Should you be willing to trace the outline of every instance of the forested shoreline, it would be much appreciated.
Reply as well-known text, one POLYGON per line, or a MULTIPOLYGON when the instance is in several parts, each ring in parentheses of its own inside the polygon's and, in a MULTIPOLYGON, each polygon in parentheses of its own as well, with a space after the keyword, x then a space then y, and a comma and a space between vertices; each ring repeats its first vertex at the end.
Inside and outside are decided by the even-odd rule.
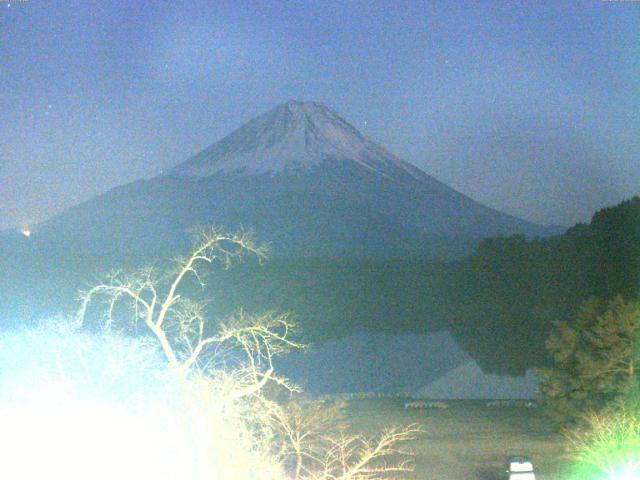
POLYGON ((555 321, 572 321, 580 305, 592 296, 607 300, 619 295, 630 301, 637 298, 640 281, 640 196, 598 211, 589 224, 579 224, 556 236, 528 240, 522 235, 489 238, 482 241, 471 256, 458 261, 435 261, 421 258, 379 259, 308 258, 289 261, 274 259, 258 269, 252 266, 231 271, 215 281, 213 297, 222 301, 214 306, 219 311, 228 311, 235 305, 295 312, 309 342, 320 342, 364 330, 391 333, 424 333, 437 330, 450 330, 462 347, 478 361, 482 368, 490 372, 518 374, 529 368, 544 366, 548 359, 544 344, 555 321))
POLYGON ((544 343, 555 321, 573 321, 579 306, 592 297, 609 300, 618 295, 628 301, 637 300, 640 283, 640 197, 635 197, 616 206, 603 209, 594 214, 590 223, 577 225, 558 236, 527 241, 522 236, 498 237, 484 240, 472 256, 458 265, 456 278, 449 299, 449 323, 462 346, 487 370, 509 373, 520 373, 524 369, 545 364, 547 360, 544 343))

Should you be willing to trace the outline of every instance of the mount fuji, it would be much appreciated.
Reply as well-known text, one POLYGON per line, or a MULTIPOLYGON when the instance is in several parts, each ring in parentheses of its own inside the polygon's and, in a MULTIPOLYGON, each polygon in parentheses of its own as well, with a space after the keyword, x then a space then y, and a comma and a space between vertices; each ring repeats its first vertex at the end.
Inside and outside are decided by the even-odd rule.
POLYGON ((0 323, 9 318, 31 318, 75 308, 75 293, 110 269, 136 267, 186 251, 190 245, 189 229, 198 224, 217 226, 232 231, 242 228, 254 230, 258 242, 270 244, 270 263, 258 269, 235 270, 212 286, 212 298, 221 298, 220 315, 241 305, 257 310, 294 311, 306 320, 305 330, 319 337, 366 329, 383 332, 443 329, 448 317, 440 300, 439 279, 430 260, 468 253, 481 238, 498 234, 522 233, 528 236, 549 234, 548 229, 488 208, 445 185, 361 133, 332 110, 318 103, 289 101, 256 118, 162 176, 123 185, 76 206, 33 228, 29 239, 13 231, 0 235, 0 288, 4 298, 0 305, 0 323))
POLYGON ((442 183, 411 164, 402 160, 360 132, 328 107, 312 102, 289 101, 254 119, 162 176, 121 186, 70 209, 41 226, 33 237, 34 243, 40 238, 65 250, 80 251, 93 250, 102 254, 166 254, 184 246, 185 231, 195 224, 215 224, 231 230, 243 227, 254 230, 258 238, 271 244, 272 256, 289 258, 322 256, 362 258, 413 256, 436 257, 469 248, 481 238, 498 234, 522 233, 531 236, 549 233, 547 229, 486 207, 442 183))

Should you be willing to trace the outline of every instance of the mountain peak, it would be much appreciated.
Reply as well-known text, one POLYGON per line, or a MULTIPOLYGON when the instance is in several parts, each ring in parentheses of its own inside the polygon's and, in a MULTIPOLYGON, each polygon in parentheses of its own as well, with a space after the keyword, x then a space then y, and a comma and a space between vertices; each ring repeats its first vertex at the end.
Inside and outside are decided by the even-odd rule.
POLYGON ((290 99, 284 103, 276 107, 276 109, 280 108, 284 108, 293 111, 302 111, 325 110, 330 110, 326 106, 320 103, 312 101, 303 101, 290 99))
POLYGON ((390 171, 399 168, 406 172, 413 172, 412 167, 397 158, 380 145, 372 141, 328 107, 318 102, 289 100, 245 124, 221 140, 175 168, 172 172, 179 175, 205 177, 221 172, 236 172, 247 175, 292 173, 318 166, 328 160, 354 162, 367 168, 387 175, 390 171))
POLYGON ((268 112, 249 122, 247 126, 258 120, 263 119, 264 126, 280 132, 286 135, 297 129, 303 128, 306 130, 316 130, 321 131, 326 130, 327 126, 332 126, 336 129, 349 131, 344 133, 349 135, 362 136, 356 129, 345 121, 335 112, 326 106, 316 102, 290 100, 277 106, 268 112))
POLYGON ((325 105, 318 102, 310 101, 303 101, 290 99, 290 100, 278 105, 267 113, 275 113, 293 115, 308 115, 312 117, 319 116, 338 117, 338 114, 325 105))

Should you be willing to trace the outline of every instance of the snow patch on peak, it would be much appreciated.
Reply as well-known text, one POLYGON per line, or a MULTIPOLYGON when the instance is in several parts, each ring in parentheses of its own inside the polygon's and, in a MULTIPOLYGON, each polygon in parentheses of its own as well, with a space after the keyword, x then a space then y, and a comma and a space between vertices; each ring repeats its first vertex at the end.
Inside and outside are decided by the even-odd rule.
POLYGON ((180 175, 204 177, 221 172, 237 172, 249 175, 264 174, 277 174, 310 169, 329 159, 352 161, 371 170, 387 175, 399 168, 413 176, 417 176, 409 165, 400 160, 380 145, 370 140, 328 107, 315 102, 302 102, 291 100, 252 120, 215 144, 175 168, 173 172, 180 175))

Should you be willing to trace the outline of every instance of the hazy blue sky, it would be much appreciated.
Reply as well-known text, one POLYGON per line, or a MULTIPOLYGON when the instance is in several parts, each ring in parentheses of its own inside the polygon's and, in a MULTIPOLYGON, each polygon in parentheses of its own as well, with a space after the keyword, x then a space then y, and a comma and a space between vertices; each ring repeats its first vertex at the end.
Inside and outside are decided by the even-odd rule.
POLYGON ((215 141, 250 118, 290 98, 323 102, 389 149, 466 194, 491 206, 537 222, 569 224, 587 219, 593 210, 640 192, 640 1, 401 1, 246 1, 26 0, 0 4, 0 227, 35 221, 118 184, 159 173, 215 141))

